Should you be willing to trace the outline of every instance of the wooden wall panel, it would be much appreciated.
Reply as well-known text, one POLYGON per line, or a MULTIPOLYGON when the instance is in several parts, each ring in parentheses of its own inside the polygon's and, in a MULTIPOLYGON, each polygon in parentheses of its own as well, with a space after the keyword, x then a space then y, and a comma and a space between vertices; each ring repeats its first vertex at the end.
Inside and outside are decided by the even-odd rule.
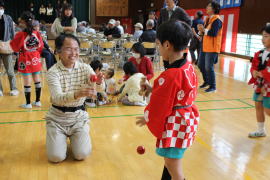
POLYGON ((128 8, 129 0, 97 0, 96 3, 96 16, 114 16, 123 17, 128 16, 128 8))

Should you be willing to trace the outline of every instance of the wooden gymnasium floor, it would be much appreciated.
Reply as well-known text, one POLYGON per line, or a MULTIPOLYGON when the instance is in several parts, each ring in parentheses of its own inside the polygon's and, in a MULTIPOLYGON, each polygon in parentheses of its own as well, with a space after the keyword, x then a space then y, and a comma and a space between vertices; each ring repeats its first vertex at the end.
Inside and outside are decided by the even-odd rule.
MULTIPOLYGON (((5 90, 5 96, 0 98, 0 180, 44 180, 48 179, 54 180, 160 180, 164 160, 155 154, 155 139, 151 136, 146 127, 140 128, 135 125, 135 117, 142 115, 144 107, 126 107, 119 104, 115 104, 87 110, 91 117, 91 131, 93 150, 91 156, 84 161, 73 161, 71 156, 61 164, 52 164, 48 162, 46 157, 44 116, 49 107, 49 97, 48 88, 43 75, 42 108, 35 108, 31 111, 21 109, 17 106, 25 102, 22 90, 22 77, 17 75, 18 86, 21 93, 19 97, 11 97, 7 95, 8 86, 7 77, 1 77, 5 90), (137 155, 136 150, 138 145, 144 145, 147 152, 143 155, 137 155)), ((255 112, 252 100, 251 102, 252 88, 246 84, 248 77, 249 65, 248 61, 229 57, 221 56, 221 60, 217 66, 217 82, 218 92, 213 94, 206 94, 200 91, 197 100, 197 104, 200 110, 201 118, 198 135, 194 144, 186 153, 183 161, 185 174, 188 180, 270 180, 270 136, 260 139, 248 139, 247 134, 256 128, 255 112)), ((122 75, 119 71, 117 78, 122 75)))

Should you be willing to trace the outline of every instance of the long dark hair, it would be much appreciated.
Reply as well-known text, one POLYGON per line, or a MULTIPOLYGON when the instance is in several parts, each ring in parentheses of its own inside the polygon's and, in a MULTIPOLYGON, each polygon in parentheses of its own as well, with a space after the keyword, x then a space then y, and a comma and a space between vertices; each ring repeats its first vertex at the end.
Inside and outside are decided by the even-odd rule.
MULTIPOLYGON (((67 17, 65 15, 65 10, 72 10, 73 11, 73 6, 70 4, 64 4, 62 8, 61 17, 61 19, 66 19, 67 17)), ((67 18, 73 19, 74 15, 73 17, 73 13, 72 11, 72 15, 69 17, 67 18)))
POLYGON ((22 13, 20 17, 20 19, 25 21, 26 23, 26 29, 23 31, 25 32, 29 35, 31 35, 34 30, 33 23, 34 19, 35 19, 34 15, 30 12, 28 11, 26 11, 22 13))
POLYGON ((62 9, 61 18, 60 16, 61 20, 61 25, 65 27, 73 25, 71 23, 71 22, 74 16, 73 15, 73 8, 71 4, 64 4, 62 9), (65 10, 72 10, 72 13, 70 17, 65 16, 65 10))

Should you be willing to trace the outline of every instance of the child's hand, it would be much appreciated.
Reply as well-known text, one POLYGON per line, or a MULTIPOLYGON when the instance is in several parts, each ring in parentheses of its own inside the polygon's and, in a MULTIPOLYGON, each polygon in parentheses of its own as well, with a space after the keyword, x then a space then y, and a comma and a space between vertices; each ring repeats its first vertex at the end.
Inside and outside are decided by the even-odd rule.
POLYGON ((145 93, 145 95, 147 98, 152 91, 152 88, 150 84, 146 82, 147 83, 142 83, 141 85, 141 89, 143 89, 145 93))
POLYGON ((136 125, 137 125, 141 127, 145 125, 146 125, 147 122, 145 121, 144 117, 136 117, 137 121, 136 120, 136 125))
POLYGON ((255 70, 252 72, 253 77, 256 78, 258 77, 258 74, 259 72, 255 70))
POLYGON ((261 72, 257 72, 257 76, 263 78, 263 76, 261 72))

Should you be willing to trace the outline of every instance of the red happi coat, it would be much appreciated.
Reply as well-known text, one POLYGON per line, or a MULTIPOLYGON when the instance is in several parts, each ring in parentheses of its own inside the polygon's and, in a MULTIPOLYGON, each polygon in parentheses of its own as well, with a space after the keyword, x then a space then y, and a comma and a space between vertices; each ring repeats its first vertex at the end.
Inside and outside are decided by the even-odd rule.
POLYGON ((14 52, 19 52, 18 69, 19 72, 24 73, 32 73, 41 71, 42 67, 41 61, 40 59, 40 55, 44 46, 42 38, 39 32, 35 31, 34 30, 31 36, 29 35, 25 32, 19 32, 15 35, 14 39, 10 41, 10 45, 11 47, 14 52))
POLYGON ((182 148, 186 148, 192 145, 197 131, 199 120, 199 113, 197 108, 194 104, 195 99, 197 94, 197 79, 194 68, 191 63, 184 60, 179 60, 168 66, 167 70, 162 73, 154 82, 153 90, 151 96, 149 105, 145 109, 145 120, 147 121, 147 125, 152 134, 157 138, 157 142, 156 146, 159 148, 167 148, 171 147, 182 148), (175 110, 174 107, 182 107, 182 109, 175 110))
POLYGON ((262 57, 264 50, 260 50, 262 51, 256 52, 254 57, 252 61, 252 65, 250 70, 252 78, 249 80, 249 84, 253 84, 255 89, 255 92, 259 94, 261 94, 261 89, 263 88, 264 90, 262 95, 266 97, 270 97, 270 54, 269 54, 263 64, 262 61, 262 57), (263 77, 264 78, 257 77, 253 77, 253 71, 258 71, 262 73, 263 77))

